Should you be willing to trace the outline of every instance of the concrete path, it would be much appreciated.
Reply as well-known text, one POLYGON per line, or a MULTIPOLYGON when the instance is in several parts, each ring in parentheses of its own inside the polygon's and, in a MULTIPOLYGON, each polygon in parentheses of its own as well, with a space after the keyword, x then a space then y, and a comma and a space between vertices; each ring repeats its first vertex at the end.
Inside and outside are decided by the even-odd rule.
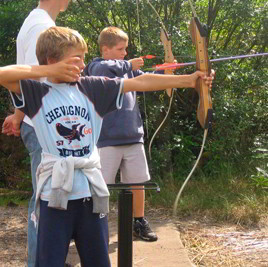
MULTIPOLYGON (((149 219, 151 227, 157 234, 159 238, 157 242, 146 242, 139 240, 133 239, 133 267, 193 267, 189 259, 186 251, 182 244, 180 239, 180 235, 174 224, 170 221, 165 221, 161 220, 161 222, 152 220, 149 219)), ((117 223, 115 219, 110 222, 110 217, 109 219, 110 243, 109 253, 111 262, 113 267, 117 267, 117 223)), ((67 262, 76 267, 80 266, 78 257, 74 243, 72 243, 70 249, 68 257, 67 262)))

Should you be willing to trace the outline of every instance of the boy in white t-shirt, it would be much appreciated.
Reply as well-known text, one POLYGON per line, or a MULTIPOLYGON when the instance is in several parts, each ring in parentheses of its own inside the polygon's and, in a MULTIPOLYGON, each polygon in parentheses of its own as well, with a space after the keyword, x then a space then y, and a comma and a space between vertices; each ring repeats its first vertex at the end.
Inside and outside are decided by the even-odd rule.
MULTIPOLYGON (((16 63, 19 64, 38 65, 38 61, 36 57, 36 43, 39 36, 43 31, 55 25, 55 21, 59 13, 66 10, 70 1, 71 0, 40 0, 37 8, 33 9, 24 21, 17 36, 16 45, 16 50, 17 58, 16 63)), ((28 150, 31 161, 31 173, 33 194, 29 202, 28 213, 28 229, 27 233, 28 253, 28 267, 34 267, 35 263, 36 245, 37 240, 36 231, 33 221, 31 219, 31 215, 33 211, 35 203, 36 187, 36 180, 35 176, 37 167, 39 165, 41 158, 41 148, 36 136, 34 128, 30 118, 20 111, 16 109, 14 114, 7 116, 3 124, 2 133, 9 135, 21 136, 23 142, 27 150, 28 150)))

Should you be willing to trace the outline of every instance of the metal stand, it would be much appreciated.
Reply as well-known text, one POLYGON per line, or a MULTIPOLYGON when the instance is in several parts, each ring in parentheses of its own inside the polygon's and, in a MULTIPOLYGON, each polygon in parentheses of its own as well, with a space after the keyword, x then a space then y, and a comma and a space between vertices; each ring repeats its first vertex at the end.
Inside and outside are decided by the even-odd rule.
POLYGON ((132 237, 133 221, 133 206, 132 208, 133 200, 133 195, 131 191, 125 190, 121 190, 120 195, 119 193, 118 210, 119 215, 118 220, 118 267, 132 267, 133 249, 132 237))
POLYGON ((159 186, 155 183, 140 183, 124 184, 118 183, 120 184, 107 184, 109 190, 122 190, 119 194, 118 209, 119 216, 118 219, 118 267, 133 267, 133 242, 132 238, 133 224, 133 193, 129 190, 157 190, 157 192, 161 192, 159 186), (136 187, 140 185, 140 188, 136 187))

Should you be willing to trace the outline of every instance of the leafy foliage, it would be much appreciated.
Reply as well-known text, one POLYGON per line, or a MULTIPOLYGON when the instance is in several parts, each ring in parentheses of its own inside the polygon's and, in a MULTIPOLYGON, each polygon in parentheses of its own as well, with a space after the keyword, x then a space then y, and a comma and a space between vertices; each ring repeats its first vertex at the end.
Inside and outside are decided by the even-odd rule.
MULTIPOLYGON (((259 149, 267 149, 268 139, 268 91, 267 56, 248 59, 227 61, 211 65, 216 71, 216 79, 212 90, 214 115, 212 131, 207 141, 204 155, 200 164, 200 170, 206 175, 213 175, 224 170, 223 166, 230 165, 239 172, 250 173, 255 171, 255 166, 268 160, 257 158, 259 149)), ((71 3, 67 11, 61 14, 57 20, 57 25, 66 26, 78 30, 85 38, 89 47, 89 53, 86 58, 86 62, 99 55, 97 40, 99 32, 106 26, 113 25, 122 28, 129 36, 128 58, 132 58, 147 54, 152 54, 163 56, 163 49, 159 36, 159 19, 146 1, 140 1, 132 0, 121 1, 117 0, 110 1, 104 0, 93 1, 89 0, 76 0, 71 3)), ((196 0, 195 4, 197 13, 201 21, 208 25, 209 43, 209 54, 211 58, 215 57, 267 52, 268 43, 267 28, 267 0, 248 0, 240 1, 218 0, 212 1, 196 0)), ((196 110, 198 103, 198 97, 193 89, 176 90, 174 101, 169 118, 153 144, 153 160, 149 162, 152 176, 162 179, 167 175, 181 179, 191 168, 200 148, 203 132, 196 119, 196 110)), ((170 35, 173 45, 173 52, 178 62, 188 61, 194 61, 195 53, 188 31, 188 23, 191 17, 191 11, 188 1, 184 0, 173 1, 151 0, 152 4, 158 12, 170 35)), ((18 31, 25 17, 38 2, 33 0, 19 0, 9 1, 0 1, 0 65, 15 63, 15 42, 18 31)), ((146 140, 145 146, 164 116, 169 101, 165 93, 146 94, 146 106, 143 105, 143 96, 140 100, 142 112, 147 114, 149 136, 146 140)), ((0 117, 4 118, 10 102, 8 94, 1 91, 0 100, 0 117)), ((145 67, 164 62, 162 57, 151 60, 146 60, 145 67)), ((176 71, 181 74, 194 72, 194 67, 176 71)))

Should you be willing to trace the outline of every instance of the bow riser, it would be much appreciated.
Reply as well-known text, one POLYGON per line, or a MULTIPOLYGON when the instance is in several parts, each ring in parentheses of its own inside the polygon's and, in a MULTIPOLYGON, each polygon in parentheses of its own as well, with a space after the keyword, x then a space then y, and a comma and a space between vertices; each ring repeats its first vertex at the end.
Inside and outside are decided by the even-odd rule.
MULTIPOLYGON (((208 57, 207 48, 207 32, 201 24, 197 17, 191 18, 190 27, 190 31, 192 40, 196 47, 196 69, 206 73, 207 76, 209 76, 211 71, 210 64, 208 57)), ((204 129, 208 128, 211 121, 212 111, 212 102, 210 94, 210 89, 203 80, 199 78, 197 82, 197 86, 196 88, 199 94, 199 102, 197 110, 197 117, 200 124, 204 129)))

